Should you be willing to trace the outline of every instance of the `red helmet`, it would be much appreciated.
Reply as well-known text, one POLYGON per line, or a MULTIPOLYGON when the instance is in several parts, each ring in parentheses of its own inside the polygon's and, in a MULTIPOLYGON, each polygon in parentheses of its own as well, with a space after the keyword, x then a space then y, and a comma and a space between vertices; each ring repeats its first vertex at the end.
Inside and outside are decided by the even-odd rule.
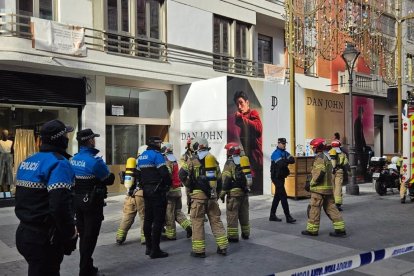
POLYGON ((317 138, 313 139, 310 143, 311 147, 317 150, 315 151, 321 151, 325 149, 326 143, 325 139, 321 138, 317 138))
POLYGON ((233 155, 240 155, 241 151, 240 147, 237 143, 233 142, 231 142, 225 145, 225 149, 227 150, 227 154, 228 156, 233 155))
POLYGON ((340 141, 335 139, 335 140, 332 141, 331 144, 332 147, 341 147, 341 142, 340 141))

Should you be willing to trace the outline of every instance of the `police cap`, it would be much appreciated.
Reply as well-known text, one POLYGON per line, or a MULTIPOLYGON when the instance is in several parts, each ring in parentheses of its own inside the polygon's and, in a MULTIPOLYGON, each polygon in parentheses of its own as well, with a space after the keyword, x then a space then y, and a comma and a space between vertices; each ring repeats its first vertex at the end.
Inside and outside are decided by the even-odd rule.
POLYGON ((59 120, 54 120, 44 123, 40 130, 40 134, 42 138, 46 138, 50 140, 51 141, 56 140, 67 133, 71 132, 75 129, 73 127, 65 125, 64 123, 59 120))
POLYGON ((76 138, 79 142, 83 142, 96 137, 100 137, 100 134, 98 134, 94 133, 91 129, 87 128, 89 129, 84 129, 77 132, 77 134, 76 138))
POLYGON ((278 143, 286 144, 287 143, 286 138, 278 138, 278 143))

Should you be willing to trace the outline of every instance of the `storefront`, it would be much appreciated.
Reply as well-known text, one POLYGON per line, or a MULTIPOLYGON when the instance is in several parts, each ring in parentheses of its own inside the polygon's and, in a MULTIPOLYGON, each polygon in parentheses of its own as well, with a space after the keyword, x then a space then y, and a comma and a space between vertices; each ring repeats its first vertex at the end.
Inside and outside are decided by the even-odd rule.
POLYGON ((0 132, 1 136, 0 141, 1 146, 0 149, 0 206, 13 197, 14 189, 13 183, 18 164, 28 156, 34 153, 38 152, 40 143, 39 134, 42 124, 50 120, 58 119, 69 125, 74 127, 75 131, 69 135, 70 140, 68 152, 71 154, 76 153, 78 146, 75 138, 75 134, 80 124, 80 117, 82 108, 85 104, 85 81, 81 78, 73 78, 17 72, 7 71, 0 71, 0 132))
MULTIPOLYGON (((107 80, 105 91, 105 110, 106 118, 105 141, 106 139, 105 159, 111 170, 116 176, 121 171, 125 169, 125 164, 128 158, 137 156, 138 149, 141 145, 145 145, 148 137, 153 136, 159 136, 165 141, 169 141, 169 128, 171 120, 172 100, 171 94, 172 86, 151 84, 132 86, 115 85, 111 80, 107 80)), ((119 184, 119 179, 117 176, 115 184, 109 188, 109 192, 121 192, 125 191, 124 187, 119 184)))

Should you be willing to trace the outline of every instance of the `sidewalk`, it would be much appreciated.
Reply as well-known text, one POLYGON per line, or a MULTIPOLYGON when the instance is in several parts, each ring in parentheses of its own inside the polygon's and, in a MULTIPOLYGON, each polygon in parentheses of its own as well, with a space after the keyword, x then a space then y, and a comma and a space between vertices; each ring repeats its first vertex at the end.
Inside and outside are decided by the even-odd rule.
MULTIPOLYGON (((398 192, 382 197, 376 194, 370 183, 360 185, 360 196, 344 196, 343 214, 348 234, 348 238, 335 238, 328 236, 333 227, 324 213, 321 217, 321 225, 318 237, 301 236, 300 232, 306 228, 306 211, 309 200, 289 200, 292 216, 298 220, 296 224, 289 224, 285 222, 281 206, 278 209, 278 216, 283 217, 283 222, 268 222, 269 211, 272 200, 272 196, 251 196, 250 201, 251 237, 248 241, 241 240, 238 244, 230 244, 228 256, 224 257, 215 253, 216 247, 209 225, 206 223, 207 259, 190 258, 191 240, 185 237, 185 232, 178 226, 177 241, 161 242, 161 248, 171 254, 169 258, 153 260, 144 255, 145 247, 139 244, 139 221, 134 224, 124 245, 120 246, 115 244, 116 231, 120 221, 124 196, 119 195, 108 198, 105 210, 105 219, 94 255, 95 263, 105 275, 206 275, 210 274, 229 275, 266 275, 368 251, 413 242, 412 234, 414 227, 414 203, 400 204, 398 192)), ((14 237, 18 222, 11 207, 0 209, 0 275, 27 275, 27 264, 17 252, 14 237)), ((339 275, 414 275, 414 253, 404 255, 362 267, 352 271, 344 272, 339 275)), ((61 275, 78 275, 79 252, 75 251, 71 256, 66 256, 61 266, 61 275)), ((220 202, 223 222, 225 223, 225 204, 220 202)), ((185 197, 183 197, 183 211, 186 211, 185 197)))

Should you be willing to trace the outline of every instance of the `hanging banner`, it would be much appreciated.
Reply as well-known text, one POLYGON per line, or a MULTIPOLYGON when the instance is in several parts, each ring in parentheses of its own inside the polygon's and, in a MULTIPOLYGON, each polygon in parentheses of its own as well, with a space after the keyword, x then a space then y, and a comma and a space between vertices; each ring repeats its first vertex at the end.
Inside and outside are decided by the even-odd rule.
POLYGON ((70 55, 77 56, 86 56, 85 33, 84 28, 62 24, 52 21, 33 17, 31 18, 32 40, 32 47, 36 49, 46 51, 70 55))

